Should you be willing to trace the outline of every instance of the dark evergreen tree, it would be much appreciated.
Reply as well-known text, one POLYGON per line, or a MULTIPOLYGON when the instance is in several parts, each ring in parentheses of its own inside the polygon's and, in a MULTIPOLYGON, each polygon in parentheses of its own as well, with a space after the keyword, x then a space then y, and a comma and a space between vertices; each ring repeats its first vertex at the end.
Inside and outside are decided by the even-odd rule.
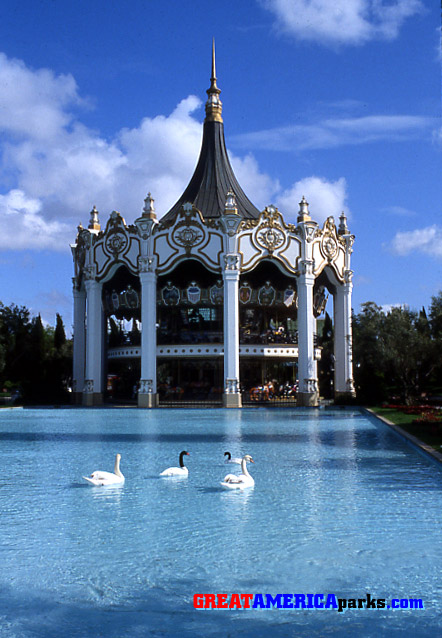
POLYGON ((26 376, 28 364, 27 359, 29 344, 29 337, 31 325, 30 320, 30 312, 25 306, 20 307, 14 304, 10 306, 4 306, 0 301, 0 341, 3 352, 3 371, 2 386, 8 381, 10 386, 19 385, 22 379, 26 376))
POLYGON ((59 352, 66 342, 66 338, 64 326, 61 316, 57 312, 56 317, 56 323, 54 335, 54 344, 55 350, 59 352))

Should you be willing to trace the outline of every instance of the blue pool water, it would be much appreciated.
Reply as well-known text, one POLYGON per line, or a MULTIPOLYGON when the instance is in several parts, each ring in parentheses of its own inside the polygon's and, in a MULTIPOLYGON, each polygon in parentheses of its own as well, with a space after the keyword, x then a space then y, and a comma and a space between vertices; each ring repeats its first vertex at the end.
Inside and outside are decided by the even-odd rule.
POLYGON ((0 635, 4 638, 89 637, 210 636, 433 636, 441 634, 442 568, 442 474, 438 465, 424 457, 384 425, 357 411, 329 410, 185 410, 3 410, 0 414, 0 635), (376 598, 423 598, 425 610, 350 610, 345 613, 305 609, 199 610, 192 607, 194 593, 335 593, 338 597, 361 598, 368 592, 376 598), (239 471, 239 466, 225 464, 223 454, 228 449, 235 457, 250 452, 256 463, 250 467, 256 483, 254 489, 242 492, 221 490, 219 482, 228 471, 239 471), (123 488, 94 488, 82 483, 81 476, 99 468, 112 471, 116 452, 122 453, 121 468, 127 479, 123 488), (187 449, 188 479, 159 479, 158 472, 177 463, 180 450, 187 449))

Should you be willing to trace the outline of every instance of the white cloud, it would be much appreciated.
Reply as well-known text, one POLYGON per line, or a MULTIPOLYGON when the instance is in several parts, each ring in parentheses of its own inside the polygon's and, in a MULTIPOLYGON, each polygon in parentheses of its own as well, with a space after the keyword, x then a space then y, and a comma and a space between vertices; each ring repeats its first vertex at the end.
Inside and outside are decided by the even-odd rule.
POLYGON ((42 214, 42 203, 38 200, 27 197, 21 190, 15 189, 4 195, 0 195, 0 249, 17 249, 30 248, 37 249, 66 250, 73 229, 67 224, 56 221, 46 221, 42 214))
POLYGON ((246 194, 251 198, 255 206, 260 210, 262 210, 273 201, 276 194, 280 189, 279 181, 273 179, 269 176, 261 172, 257 162, 253 155, 249 154, 242 159, 230 154, 231 163, 238 181, 246 194))
MULTIPOLYGON (((0 246, 4 248, 52 248, 62 251, 73 238, 79 220, 87 224, 92 205, 96 204, 104 224, 111 210, 116 209, 130 220, 140 215, 147 190, 153 193, 159 218, 171 207, 183 191, 193 173, 201 144, 202 126, 193 113, 201 106, 201 101, 193 95, 183 99, 169 116, 145 117, 137 128, 120 130, 112 140, 105 140, 99 133, 84 126, 74 112, 88 102, 80 98, 75 80, 69 75, 56 75, 48 69, 31 70, 21 61, 9 59, 0 53, 0 133, 3 137, 1 179, 5 183, 11 183, 15 186, 0 198, 0 226, 3 230, 0 246)), ((256 160, 250 156, 231 158, 245 191, 251 193, 258 206, 267 204, 279 184, 260 171, 256 160)))
POLYGON ((341 178, 334 182, 327 181, 323 178, 315 176, 311 176, 303 179, 295 183, 291 188, 284 191, 277 196, 277 202, 279 210, 283 213, 285 219, 293 223, 296 219, 299 209, 299 203, 304 195, 309 203, 309 208, 310 214, 315 221, 322 223, 328 216, 334 216, 337 223, 339 216, 343 210, 348 216, 348 208, 346 203, 347 195, 346 183, 345 178, 341 178))
MULTIPOLYGON (((183 99, 169 116, 144 117, 138 127, 121 129, 112 140, 107 140, 81 123, 74 111, 85 103, 79 95, 75 80, 70 76, 57 76, 47 69, 33 71, 17 60, 10 60, 0 53, 0 134, 3 139, 0 181, 14 185, 9 192, 0 195, 0 248, 67 250, 79 221, 87 225, 91 208, 96 205, 104 225, 112 209, 119 210, 127 220, 132 220, 140 214, 147 191, 153 192, 158 217, 162 216, 182 193, 193 173, 201 144, 202 127, 194 112, 201 107, 201 101, 193 95, 183 99)), ((338 215, 345 208, 346 186, 344 178, 331 183, 320 177, 308 177, 282 192, 279 182, 261 171, 253 155, 231 156, 231 161, 240 184, 260 211, 270 203, 277 203, 283 213, 295 219, 302 194, 310 201, 312 214, 319 222, 329 215, 338 215)))
POLYGON ((442 127, 437 127, 439 128, 434 129, 432 133, 432 140, 434 143, 442 146, 442 127))
POLYGON ((391 248, 394 254, 401 256, 406 256, 415 252, 420 252, 438 258, 442 258, 442 227, 435 225, 411 231, 398 232, 393 239, 391 243, 391 248))
POLYGON ((435 120, 429 117, 405 115, 373 115, 364 117, 327 119, 314 124, 304 125, 296 125, 281 127, 237 135, 232 140, 237 147, 243 147, 259 149, 283 151, 297 151, 330 148, 347 145, 355 145, 382 141, 397 142, 417 139, 432 134, 435 140, 437 136, 432 130, 435 120))
POLYGON ((58 135, 61 129, 68 126, 74 117, 63 109, 67 106, 86 104, 78 95, 76 82, 71 75, 63 75, 55 76, 50 69, 40 69, 35 71, 28 69, 22 61, 14 59, 8 59, 5 54, 0 53, 0 85, 2 89, 0 93, 0 129, 20 137, 46 141, 58 135))
POLYGON ((424 8, 421 0, 397 0, 387 3, 379 0, 260 0, 261 5, 273 13, 276 18, 276 26, 281 32, 286 33, 299 39, 315 41, 321 44, 360 45, 372 40, 379 39, 391 40, 397 37, 403 22, 408 18, 421 12, 424 8))
POLYGON ((193 95, 180 102, 168 118, 162 115, 152 118, 144 118, 139 127, 132 129, 124 129, 117 135, 117 142, 126 159, 126 165, 117 175, 117 188, 114 194, 114 201, 118 200, 119 193, 123 193, 126 199, 125 204, 135 211, 141 212, 142 203, 148 188, 155 197, 155 206, 158 214, 162 215, 172 206, 181 194, 193 173, 201 144, 202 132, 201 123, 191 114, 201 106, 201 101, 193 95))
POLYGON ((395 216, 404 217, 413 217, 417 214, 415 211, 402 206, 393 205, 386 207, 382 208, 381 211, 395 216))

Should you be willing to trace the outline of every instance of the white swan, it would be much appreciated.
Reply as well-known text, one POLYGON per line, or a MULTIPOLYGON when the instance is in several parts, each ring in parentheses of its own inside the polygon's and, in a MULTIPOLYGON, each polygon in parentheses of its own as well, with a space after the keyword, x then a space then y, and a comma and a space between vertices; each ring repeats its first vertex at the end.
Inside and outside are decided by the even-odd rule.
POLYGON ((247 470, 247 462, 255 463, 250 455, 246 455, 241 459, 241 464, 242 474, 238 475, 230 474, 226 475, 221 483, 220 482, 221 486, 227 489, 243 489, 254 486, 254 480, 247 470))
POLYGON ((168 468, 161 472, 159 476, 163 477, 178 476, 188 476, 188 468, 184 466, 183 457, 190 454, 186 451, 181 451, 179 458, 180 467, 172 467, 168 468))
POLYGON ((225 456, 227 457, 225 461, 227 463, 241 464, 242 462, 242 458, 234 457, 232 457, 230 452, 225 452, 224 455, 225 456))
POLYGON ((120 466, 121 454, 116 454, 114 470, 114 473, 103 471, 95 471, 88 477, 83 476, 83 478, 91 484, 95 486, 104 486, 111 485, 124 484, 125 478, 120 470, 120 466))

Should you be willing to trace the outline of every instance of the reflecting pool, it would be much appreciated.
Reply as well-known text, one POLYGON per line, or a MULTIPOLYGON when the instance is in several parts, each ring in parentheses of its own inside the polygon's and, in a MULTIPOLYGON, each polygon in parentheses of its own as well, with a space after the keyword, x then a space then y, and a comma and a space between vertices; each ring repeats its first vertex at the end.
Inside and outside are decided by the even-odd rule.
POLYGON ((440 467, 410 446, 386 426, 358 410, 275 409, 194 410, 76 409, 0 411, 0 541, 1 563, 0 635, 4 638, 59 637, 229 636, 237 633, 243 636, 434 636, 441 633, 442 565, 442 475, 440 467), (424 610, 351 609, 342 614, 333 609, 194 609, 192 596, 204 593, 249 594, 333 594, 341 598, 398 598, 422 598, 424 610), (236 456, 251 453, 256 463, 249 467, 256 487, 242 491, 224 491, 219 484, 227 472, 240 473, 240 466, 224 463, 225 450, 236 456), (116 452, 122 454, 121 469, 127 479, 123 487, 91 488, 81 477, 97 469, 113 471, 116 452), (180 450, 188 450, 189 478, 161 479, 157 475, 170 465, 177 465, 180 450))

